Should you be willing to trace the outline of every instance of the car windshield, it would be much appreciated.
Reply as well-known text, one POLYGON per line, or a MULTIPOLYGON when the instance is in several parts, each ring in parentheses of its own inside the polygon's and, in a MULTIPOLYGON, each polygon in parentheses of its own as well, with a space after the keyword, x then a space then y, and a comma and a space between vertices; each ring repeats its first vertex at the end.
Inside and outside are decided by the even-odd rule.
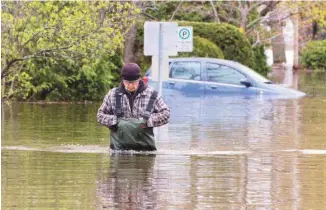
POLYGON ((254 79, 264 83, 271 84, 272 84, 272 82, 266 78, 255 71, 246 66, 239 63, 235 63, 236 67, 240 69, 244 69, 248 75, 254 79))

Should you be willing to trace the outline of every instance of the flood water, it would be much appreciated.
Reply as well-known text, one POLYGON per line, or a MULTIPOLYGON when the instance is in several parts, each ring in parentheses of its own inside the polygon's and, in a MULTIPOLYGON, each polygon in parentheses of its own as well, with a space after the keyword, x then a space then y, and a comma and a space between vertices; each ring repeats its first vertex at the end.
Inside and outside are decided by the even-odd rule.
POLYGON ((308 96, 301 99, 280 99, 276 100, 254 99, 184 99, 173 103, 173 100, 167 99, 171 105, 171 121, 169 125, 156 130, 158 151, 154 153, 136 153, 122 154, 109 152, 108 130, 96 122, 96 112, 101 103, 85 104, 42 104, 20 103, 2 103, 2 150, 1 159, 2 209, 258 209, 326 209, 326 106, 325 77, 313 74, 302 77, 295 84, 299 89, 307 92, 308 96))

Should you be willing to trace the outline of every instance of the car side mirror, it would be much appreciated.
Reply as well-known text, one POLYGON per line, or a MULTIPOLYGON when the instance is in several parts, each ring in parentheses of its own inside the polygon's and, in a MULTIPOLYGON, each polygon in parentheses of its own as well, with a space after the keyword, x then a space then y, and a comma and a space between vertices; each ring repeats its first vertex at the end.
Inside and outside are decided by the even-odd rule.
POLYGON ((244 85, 248 88, 253 85, 251 83, 251 82, 246 79, 244 79, 239 82, 244 85))

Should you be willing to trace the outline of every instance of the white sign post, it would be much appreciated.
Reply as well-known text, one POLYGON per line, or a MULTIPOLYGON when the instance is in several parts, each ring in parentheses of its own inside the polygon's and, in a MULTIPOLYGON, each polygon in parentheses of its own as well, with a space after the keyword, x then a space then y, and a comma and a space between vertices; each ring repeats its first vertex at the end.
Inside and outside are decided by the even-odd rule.
POLYGON ((176 22, 145 22, 144 27, 144 55, 152 55, 152 81, 158 81, 158 90, 159 94, 162 94, 162 79, 167 77, 162 75, 168 74, 168 68, 166 69, 164 68, 168 67, 168 55, 178 55, 177 46, 177 40, 176 38, 177 34, 178 26, 176 22))

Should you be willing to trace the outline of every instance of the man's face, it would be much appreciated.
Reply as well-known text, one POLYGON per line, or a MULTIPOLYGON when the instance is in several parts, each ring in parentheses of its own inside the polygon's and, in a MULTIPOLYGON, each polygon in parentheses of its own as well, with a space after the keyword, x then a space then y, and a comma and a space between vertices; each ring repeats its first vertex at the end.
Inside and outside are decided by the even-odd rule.
POLYGON ((140 79, 136 79, 138 80, 132 81, 123 80, 123 83, 125 87, 127 90, 127 91, 131 92, 135 92, 137 89, 138 88, 140 79))

